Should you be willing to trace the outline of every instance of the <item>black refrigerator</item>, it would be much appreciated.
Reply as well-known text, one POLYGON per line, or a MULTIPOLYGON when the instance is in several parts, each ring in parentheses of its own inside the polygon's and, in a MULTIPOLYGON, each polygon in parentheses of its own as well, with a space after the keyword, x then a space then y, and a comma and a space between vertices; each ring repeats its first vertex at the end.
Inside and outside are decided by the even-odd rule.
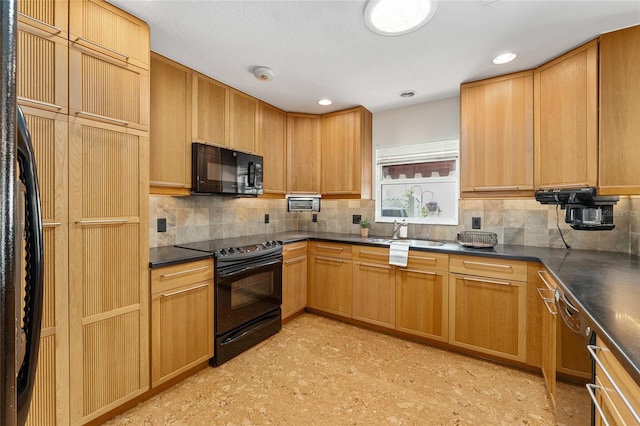
POLYGON ((0 92, 0 261, 0 425, 23 425, 26 420, 32 395, 39 348, 43 291, 43 253, 41 211, 36 166, 26 121, 16 102, 17 0, 1 0, 0 5, 0 42, 2 53, 0 68, 1 79, 0 92))

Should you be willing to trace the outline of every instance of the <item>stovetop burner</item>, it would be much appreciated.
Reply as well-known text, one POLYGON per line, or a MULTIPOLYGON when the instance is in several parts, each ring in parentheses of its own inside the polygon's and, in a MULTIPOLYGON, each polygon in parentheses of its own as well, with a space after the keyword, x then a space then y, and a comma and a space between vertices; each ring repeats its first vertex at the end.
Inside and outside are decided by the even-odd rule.
POLYGON ((213 253, 215 257, 220 258, 245 257, 253 253, 256 255, 269 253, 282 250, 282 241, 269 240, 256 243, 252 242, 250 237, 238 237, 240 238, 202 241, 192 243, 178 244, 175 246, 179 247, 202 251, 213 253))

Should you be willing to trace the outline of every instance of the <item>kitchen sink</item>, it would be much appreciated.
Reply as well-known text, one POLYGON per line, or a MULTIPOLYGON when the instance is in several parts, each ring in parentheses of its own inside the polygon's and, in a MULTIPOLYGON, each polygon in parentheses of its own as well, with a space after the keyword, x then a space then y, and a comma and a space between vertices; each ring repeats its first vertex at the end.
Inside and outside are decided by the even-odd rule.
POLYGON ((371 243, 380 244, 390 244, 393 242, 402 242, 409 243, 410 246, 421 247, 436 247, 444 245, 445 243, 440 241, 430 240, 405 239, 399 239, 395 240, 387 238, 367 238, 366 241, 371 243))

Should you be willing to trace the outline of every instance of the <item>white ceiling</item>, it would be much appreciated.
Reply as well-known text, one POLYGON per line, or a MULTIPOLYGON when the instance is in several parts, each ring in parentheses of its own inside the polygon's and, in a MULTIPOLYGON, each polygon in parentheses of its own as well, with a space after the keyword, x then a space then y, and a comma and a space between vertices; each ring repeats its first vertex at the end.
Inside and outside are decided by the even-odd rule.
POLYGON ((256 1, 186 0, 109 0, 114 4, 150 23, 152 50, 287 111, 296 112, 321 113, 362 105, 374 112, 421 103, 458 95, 460 83, 535 67, 558 55, 603 33, 640 23, 640 0, 615 1, 607 0, 575 1, 511 1, 505 0, 441 1, 432 21, 414 33, 398 37, 384 37, 370 32, 363 23, 364 0, 260 0, 256 1), (258 65, 273 68, 276 77, 271 81, 258 81, 250 71, 258 65), (515 51, 519 56, 514 62, 499 67, 490 62, 496 55, 506 51, 515 51), (335 102, 329 107, 318 106, 317 100, 326 96, 335 102), (398 95, 405 90, 416 90, 416 96, 407 100, 398 95))

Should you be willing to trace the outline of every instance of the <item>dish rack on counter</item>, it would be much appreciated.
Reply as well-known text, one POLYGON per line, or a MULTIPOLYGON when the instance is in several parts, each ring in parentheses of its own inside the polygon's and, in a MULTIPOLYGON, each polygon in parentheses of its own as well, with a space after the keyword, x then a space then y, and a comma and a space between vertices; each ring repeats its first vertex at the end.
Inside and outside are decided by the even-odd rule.
POLYGON ((497 243, 497 234, 491 232, 477 231, 461 231, 457 233, 457 242, 465 247, 476 248, 490 248, 494 247, 497 243))

